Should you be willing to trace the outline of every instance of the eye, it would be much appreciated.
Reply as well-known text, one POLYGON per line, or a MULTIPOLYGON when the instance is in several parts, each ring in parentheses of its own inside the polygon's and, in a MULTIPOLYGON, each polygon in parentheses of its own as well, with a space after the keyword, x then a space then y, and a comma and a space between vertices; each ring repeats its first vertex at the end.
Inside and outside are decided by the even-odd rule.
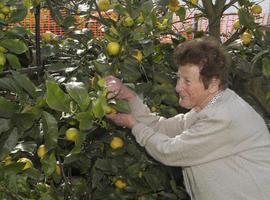
POLYGON ((192 82, 188 79, 185 79, 186 84, 190 85, 191 83, 192 82))

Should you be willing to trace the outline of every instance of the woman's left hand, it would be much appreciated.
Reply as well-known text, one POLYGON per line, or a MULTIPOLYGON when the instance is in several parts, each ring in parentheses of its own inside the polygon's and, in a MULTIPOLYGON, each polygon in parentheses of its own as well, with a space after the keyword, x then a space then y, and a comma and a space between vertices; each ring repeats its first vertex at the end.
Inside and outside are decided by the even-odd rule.
POLYGON ((115 113, 117 114, 112 114, 106 115, 106 117, 117 125, 119 126, 126 127, 130 129, 132 129, 135 124, 137 123, 135 119, 132 115, 123 113, 115 113))

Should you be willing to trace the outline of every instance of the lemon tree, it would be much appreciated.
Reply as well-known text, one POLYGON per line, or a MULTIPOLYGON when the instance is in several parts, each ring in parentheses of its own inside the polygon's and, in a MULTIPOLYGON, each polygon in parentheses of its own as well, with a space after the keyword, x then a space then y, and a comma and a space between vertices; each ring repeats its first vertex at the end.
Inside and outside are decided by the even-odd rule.
MULTIPOLYGON (((178 98, 175 94, 176 69, 171 60, 174 47, 188 38, 173 31, 173 16, 179 16, 182 23, 186 22, 186 12, 203 12, 196 18, 205 17, 209 20, 209 34, 221 40, 220 30, 217 22, 225 9, 214 10, 212 1, 183 1, 179 2, 175 0, 120 2, 102 0, 98 1, 84 1, 83 5, 75 1, 35 1, 4 0, 0 5, 0 162, 0 199, 92 199, 96 200, 109 199, 185 200, 189 198, 184 188, 180 169, 165 166, 151 158, 143 148, 138 145, 129 130, 113 125, 105 118, 106 114, 119 112, 128 113, 130 109, 127 102, 108 97, 105 79, 106 75, 114 75, 141 95, 152 111, 167 117, 173 116, 179 112, 186 112, 178 107, 178 98), (39 7, 50 10, 55 21, 63 29, 63 36, 48 32, 43 34, 36 42, 35 34, 26 28, 19 26, 8 26, 21 21, 26 15, 29 8, 38 12, 39 7), (40 45, 42 60, 42 65, 32 62, 27 68, 23 68, 21 55, 30 55, 31 49, 28 44, 36 44, 40 45), (78 18, 94 19, 101 24, 105 35, 101 38, 94 37, 94 33, 86 27, 82 27, 78 18), (171 42, 163 42, 162 38, 169 35, 173 36, 171 42), (65 6, 67 15, 60 12, 65 6)), ((238 91, 238 87, 250 92, 257 91, 255 95, 260 102, 261 110, 265 113, 270 107, 265 98, 267 88, 261 86, 269 79, 269 29, 264 27, 263 32, 255 21, 259 14, 259 10, 254 11, 255 3, 248 1, 237 1, 239 22, 236 32, 223 44, 233 56, 233 66, 231 70, 232 87, 238 91), (243 81, 246 77, 249 81, 243 81)), ((189 33, 199 37, 205 34, 190 27, 189 33)), ((230 7, 223 1, 217 1, 215 7, 222 8, 230 7)))

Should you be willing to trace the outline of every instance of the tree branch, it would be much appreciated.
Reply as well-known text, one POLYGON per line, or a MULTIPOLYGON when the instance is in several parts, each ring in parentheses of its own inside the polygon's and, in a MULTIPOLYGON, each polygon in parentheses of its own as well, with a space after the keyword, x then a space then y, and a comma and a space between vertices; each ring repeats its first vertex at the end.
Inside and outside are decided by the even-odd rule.
POLYGON ((206 0, 202 0, 203 6, 205 8, 205 12, 208 17, 213 17, 215 12, 215 9, 213 4, 212 1, 206 0))
POLYGON ((222 44, 225 46, 227 46, 237 39, 239 36, 240 35, 245 32, 246 28, 243 28, 239 30, 234 32, 232 36, 222 44))
POLYGON ((224 11, 231 7, 233 5, 237 2, 239 1, 237 0, 231 0, 229 3, 224 6, 224 11))

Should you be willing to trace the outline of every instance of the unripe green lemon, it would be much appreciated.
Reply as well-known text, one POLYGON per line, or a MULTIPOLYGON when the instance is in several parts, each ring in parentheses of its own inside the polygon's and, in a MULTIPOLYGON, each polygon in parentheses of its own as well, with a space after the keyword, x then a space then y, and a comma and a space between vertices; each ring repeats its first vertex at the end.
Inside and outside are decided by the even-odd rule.
POLYGON ((130 16, 126 16, 123 21, 123 26, 128 27, 129 27, 133 26, 134 22, 134 21, 130 16))
POLYGON ((72 142, 76 141, 76 140, 79 135, 79 130, 76 128, 70 128, 66 130, 65 135, 67 140, 70 141, 74 141, 72 142))
POLYGON ((235 29, 239 29, 241 25, 239 20, 235 20, 235 21, 233 25, 233 26, 235 29))

